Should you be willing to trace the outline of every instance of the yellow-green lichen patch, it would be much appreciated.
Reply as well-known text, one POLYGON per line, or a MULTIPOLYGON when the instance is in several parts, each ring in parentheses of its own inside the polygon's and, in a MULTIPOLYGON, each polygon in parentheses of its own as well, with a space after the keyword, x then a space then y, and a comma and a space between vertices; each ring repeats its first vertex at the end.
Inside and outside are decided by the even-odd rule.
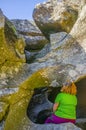
MULTIPOLYGON (((14 47, 10 46, 6 43, 6 41, 4 33, 4 29, 2 27, 0 30, 0 73, 10 73, 11 74, 20 68, 21 68, 23 62, 25 62, 25 59, 22 59, 18 57, 16 53, 16 49, 14 47)), ((23 40, 22 43, 23 45, 23 40)))
POLYGON ((27 110, 28 102, 29 104, 30 99, 32 96, 34 89, 35 88, 41 87, 49 85, 49 78, 48 80, 46 69, 41 69, 43 70, 40 70, 36 72, 28 79, 23 83, 20 86, 20 88, 18 92, 12 95, 11 99, 10 100, 10 110, 7 117, 4 130, 24 130, 23 128, 25 124, 29 122, 29 120, 26 114, 27 110))
POLYGON ((32 96, 31 93, 24 90, 23 91, 19 91, 19 92, 13 95, 10 101, 11 105, 9 111, 9 113, 7 117, 4 130, 12 130, 10 129, 15 130, 23 130, 24 125, 26 125, 26 123, 29 123, 29 120, 26 113, 28 104, 31 97, 32 96))
POLYGON ((23 89, 21 88, 26 89, 30 89, 28 90, 41 87, 46 86, 50 85, 49 84, 49 80, 47 68, 43 68, 45 69, 41 69, 33 74, 32 76, 20 85, 20 89, 23 89))
POLYGON ((19 51, 20 54, 24 54, 25 43, 23 39, 21 38, 17 40, 15 47, 15 49, 19 51))
POLYGON ((9 104, 8 104, 4 102, 0 102, 0 121, 2 121, 6 115, 7 111, 8 113, 9 104))

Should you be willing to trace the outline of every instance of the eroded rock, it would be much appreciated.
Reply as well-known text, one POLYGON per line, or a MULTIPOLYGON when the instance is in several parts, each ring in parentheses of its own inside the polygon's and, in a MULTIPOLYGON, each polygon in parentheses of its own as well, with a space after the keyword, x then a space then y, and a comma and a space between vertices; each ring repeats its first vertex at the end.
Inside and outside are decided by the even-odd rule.
POLYGON ((30 20, 22 20, 18 19, 14 19, 10 21, 14 24, 14 25, 19 34, 22 34, 28 36, 28 35, 33 36, 39 36, 37 35, 42 36, 42 33, 41 32, 34 23, 29 21, 30 20))
POLYGON ((33 12, 33 17, 35 21, 36 24, 45 36, 49 39, 50 34, 58 32, 66 31, 64 32, 70 32, 70 31, 74 24, 78 16, 78 12, 74 9, 73 8, 73 7, 66 4, 63 3, 65 2, 55 1, 50 1, 46 2, 42 4, 38 4, 35 8, 33 12))
POLYGON ((19 72, 20 69, 21 71, 21 66, 22 68, 24 62, 25 62, 24 50, 25 44, 23 40, 24 39, 19 39, 17 36, 16 30, 12 23, 6 18, 1 10, 0 11, 0 85, 3 86, 7 85, 7 80, 9 80, 11 78, 19 72), (9 79, 8 78, 9 76, 9 79))
POLYGON ((19 37, 23 37, 25 40, 26 45, 25 49, 28 51, 32 51, 37 50, 35 51, 39 50, 38 51, 42 49, 48 42, 49 44, 49 41, 44 37, 42 33, 38 28, 32 20, 32 22, 28 20, 24 20, 14 19, 15 20, 11 20, 15 27, 18 33, 19 37))
POLYGON ((4 102, 0 102, 0 121, 1 121, 5 118, 6 114, 7 110, 8 111, 9 106, 10 105, 4 102))
MULTIPOLYGON (((58 84, 58 85, 62 86, 63 83, 69 78, 70 74, 70 66, 58 66, 60 67, 53 66, 55 67, 50 67, 42 69, 36 72, 28 79, 22 84, 21 83, 20 88, 18 92, 12 96, 10 102, 11 102, 10 106, 10 110, 7 117, 5 125, 5 129, 3 130, 8 130, 13 128, 15 130, 24 130, 24 127, 26 127, 26 128, 31 125, 31 123, 26 113, 29 102, 33 94, 34 88, 39 88, 45 86, 50 86, 52 82, 52 81, 56 79, 56 80, 58 84), (62 77, 64 78, 61 78, 62 77)), ((77 81, 76 77, 77 78, 79 74, 77 72, 77 77, 75 74, 75 78, 77 81)), ((71 71, 75 70, 73 69, 75 68, 71 68, 71 71)))
MULTIPOLYGON (((41 125, 35 125, 30 128, 30 130, 53 130, 51 129, 58 130, 69 130, 67 129, 72 130, 82 130, 80 128, 75 126, 74 124, 70 123, 62 123, 64 124, 55 125, 55 124, 41 125)), ((29 130, 29 129, 28 128, 28 130, 29 130)))

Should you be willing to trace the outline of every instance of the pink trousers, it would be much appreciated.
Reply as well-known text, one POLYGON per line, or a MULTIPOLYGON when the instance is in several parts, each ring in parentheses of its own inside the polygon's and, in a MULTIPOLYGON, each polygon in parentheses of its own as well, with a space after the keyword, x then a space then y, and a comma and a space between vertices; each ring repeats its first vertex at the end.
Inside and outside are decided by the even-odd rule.
POLYGON ((46 119, 45 123, 52 123, 57 124, 70 122, 75 124, 75 119, 68 119, 59 117, 53 114, 51 116, 46 119))

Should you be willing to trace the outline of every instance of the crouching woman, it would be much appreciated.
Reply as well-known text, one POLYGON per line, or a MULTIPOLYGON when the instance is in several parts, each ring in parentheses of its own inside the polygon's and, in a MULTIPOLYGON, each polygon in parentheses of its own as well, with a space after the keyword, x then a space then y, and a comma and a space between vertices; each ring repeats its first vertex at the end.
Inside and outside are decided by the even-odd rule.
POLYGON ((71 122, 71 123, 75 123, 76 119, 76 111, 77 99, 76 95, 77 91, 75 84, 72 82, 68 82, 66 83, 65 83, 61 89, 61 91, 56 97, 55 102, 53 106, 53 113, 55 114, 53 114, 49 117, 46 119, 45 123, 52 123, 57 124, 71 122))

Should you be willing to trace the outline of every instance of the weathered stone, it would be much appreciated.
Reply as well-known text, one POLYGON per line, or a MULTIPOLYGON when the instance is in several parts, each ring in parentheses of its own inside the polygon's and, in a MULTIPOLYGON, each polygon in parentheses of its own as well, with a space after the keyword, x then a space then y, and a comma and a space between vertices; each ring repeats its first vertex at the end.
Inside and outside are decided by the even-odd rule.
POLYGON ((47 1, 49 2, 46 2, 42 4, 38 4, 35 8, 33 12, 33 17, 37 25, 44 35, 49 39, 50 34, 63 31, 67 32, 71 32, 70 31, 74 24, 78 16, 78 12, 72 8, 73 7, 66 4, 63 3, 65 2, 54 1, 56 2, 52 1, 47 1))
POLYGON ((30 65, 31 68, 32 66, 34 71, 34 68, 36 72, 37 68, 40 68, 49 66, 58 65, 65 64, 65 65, 69 64, 70 66, 74 66, 75 69, 76 67, 76 72, 72 71, 70 71, 70 76, 71 74, 73 78, 75 74, 76 75, 77 72, 79 72, 78 74, 80 75, 78 76, 86 74, 85 68, 86 64, 86 54, 84 50, 71 36, 72 35, 68 35, 63 41, 61 41, 60 45, 58 48, 58 43, 55 44, 57 45, 55 45, 53 50, 46 55, 46 56, 42 58, 37 60, 34 64, 30 65), (36 66, 35 68, 33 67, 36 66))
POLYGON ((54 124, 40 125, 34 125, 29 129, 27 130, 82 130, 80 128, 75 126, 74 124, 70 123, 64 123, 62 124, 57 124, 59 125, 54 124))
POLYGON ((38 36, 32 37, 28 36, 30 37, 25 37, 26 46, 25 49, 29 51, 32 51, 37 50, 35 51, 42 49, 45 45, 49 43, 49 42, 46 38, 42 36, 38 36))
POLYGON ((31 22, 27 20, 24 20, 14 19, 10 21, 14 24, 14 25, 19 34, 27 35, 28 37, 28 35, 33 36, 41 36, 42 34, 40 30, 38 29, 36 25, 31 22))
POLYGON ((86 14, 85 16, 86 12, 86 5, 84 6, 83 7, 81 13, 80 13, 78 18, 75 24, 70 33, 80 44, 85 50, 86 46, 85 48, 86 38, 86 14))
POLYGON ((13 75, 18 73, 22 66, 25 61, 24 50, 25 44, 23 40, 22 39, 18 39, 17 36, 16 31, 14 27, 10 21, 5 17, 1 11, 0 12, 0 84, 5 85, 7 85, 5 81, 4 80, 4 79, 9 77, 9 80, 12 76, 13 78, 13 75))
POLYGON ((22 20, 14 19, 16 20, 12 20, 12 22, 14 25, 18 33, 19 38, 20 37, 23 37, 25 41, 26 44, 25 49, 25 50, 30 51, 38 51, 42 49, 45 45, 49 43, 49 41, 45 38, 41 32, 37 27, 34 22, 33 22, 26 20, 22 20))
MULTIPOLYGON (((82 75, 86 74, 85 68, 86 64, 86 44, 85 46, 86 40, 86 32, 85 34, 86 30, 85 13, 86 9, 85 11, 85 6, 83 7, 78 19, 77 20, 77 21, 72 30, 62 41, 58 42, 57 43, 55 39, 55 41, 54 48, 52 42, 51 44, 53 49, 52 50, 52 51, 48 53, 45 57, 38 60, 39 63, 40 61, 40 67, 45 61, 45 65, 44 67, 57 64, 69 64, 75 66, 76 66, 78 73, 79 71, 79 76, 82 75), (79 28, 78 26, 79 24, 79 28), (85 15, 82 15, 83 14, 85 15), (76 31, 77 30, 79 31, 76 31)), ((76 75, 76 72, 72 71, 71 70, 70 75, 76 75)), ((38 66, 37 63, 36 65, 38 66)))
MULTIPOLYGON (((60 67, 55 66, 42 69, 36 72, 28 79, 23 83, 20 86, 20 88, 18 92, 12 96, 10 102, 11 104, 9 113, 7 117, 5 125, 5 129, 3 130, 8 130, 13 128, 15 130, 24 130, 24 126, 28 127, 27 123, 28 124, 29 124, 29 127, 30 125, 29 123, 30 123, 28 118, 27 117, 26 113, 28 104, 30 100, 33 93, 34 89, 39 88, 45 86, 50 86, 53 80, 56 80, 58 84, 62 86, 63 83, 68 79, 69 79, 70 75, 70 71, 72 71, 74 71, 74 67, 72 68, 71 66, 71 70, 70 70, 70 66, 69 65, 67 66, 58 66, 60 67), (64 78, 61 78, 62 77, 64 78)), ((77 81, 76 77, 79 76, 78 72, 76 76, 75 74, 75 78, 77 81)))
POLYGON ((58 44, 57 45, 59 48, 61 41, 63 41, 67 35, 67 33, 65 32, 59 32, 61 33, 51 34, 50 36, 51 48, 51 49, 55 49, 54 48, 56 44, 57 42, 58 44))
POLYGON ((8 111, 9 104, 8 104, 4 102, 0 102, 0 121, 2 121, 3 120, 5 116, 7 111, 8 111))
POLYGON ((39 58, 45 57, 44 56, 50 52, 50 44, 49 44, 45 45, 45 46, 42 50, 38 51, 29 51, 25 50, 26 62, 29 64, 35 62, 37 62, 35 61, 39 58))
POLYGON ((37 87, 39 87, 43 85, 44 86, 48 84, 47 77, 45 77, 41 76, 41 71, 37 72, 39 73, 35 73, 35 75, 33 75, 30 79, 26 81, 20 86, 20 90, 14 95, 12 97, 10 103, 11 101, 10 111, 6 120, 6 122, 4 130, 12 129, 17 130, 24 130, 26 126, 27 128, 29 123, 30 122, 26 114, 27 107, 31 97, 33 93, 33 89, 37 87), (33 83, 36 77, 38 77, 38 81, 36 82, 35 83, 37 84, 34 84, 34 87, 33 85, 33 83), (31 87, 33 87, 32 90, 32 92, 30 91, 31 89, 31 87), (29 85, 28 88, 27 89, 27 84, 29 85), (29 84, 28 83, 29 81, 29 84))

